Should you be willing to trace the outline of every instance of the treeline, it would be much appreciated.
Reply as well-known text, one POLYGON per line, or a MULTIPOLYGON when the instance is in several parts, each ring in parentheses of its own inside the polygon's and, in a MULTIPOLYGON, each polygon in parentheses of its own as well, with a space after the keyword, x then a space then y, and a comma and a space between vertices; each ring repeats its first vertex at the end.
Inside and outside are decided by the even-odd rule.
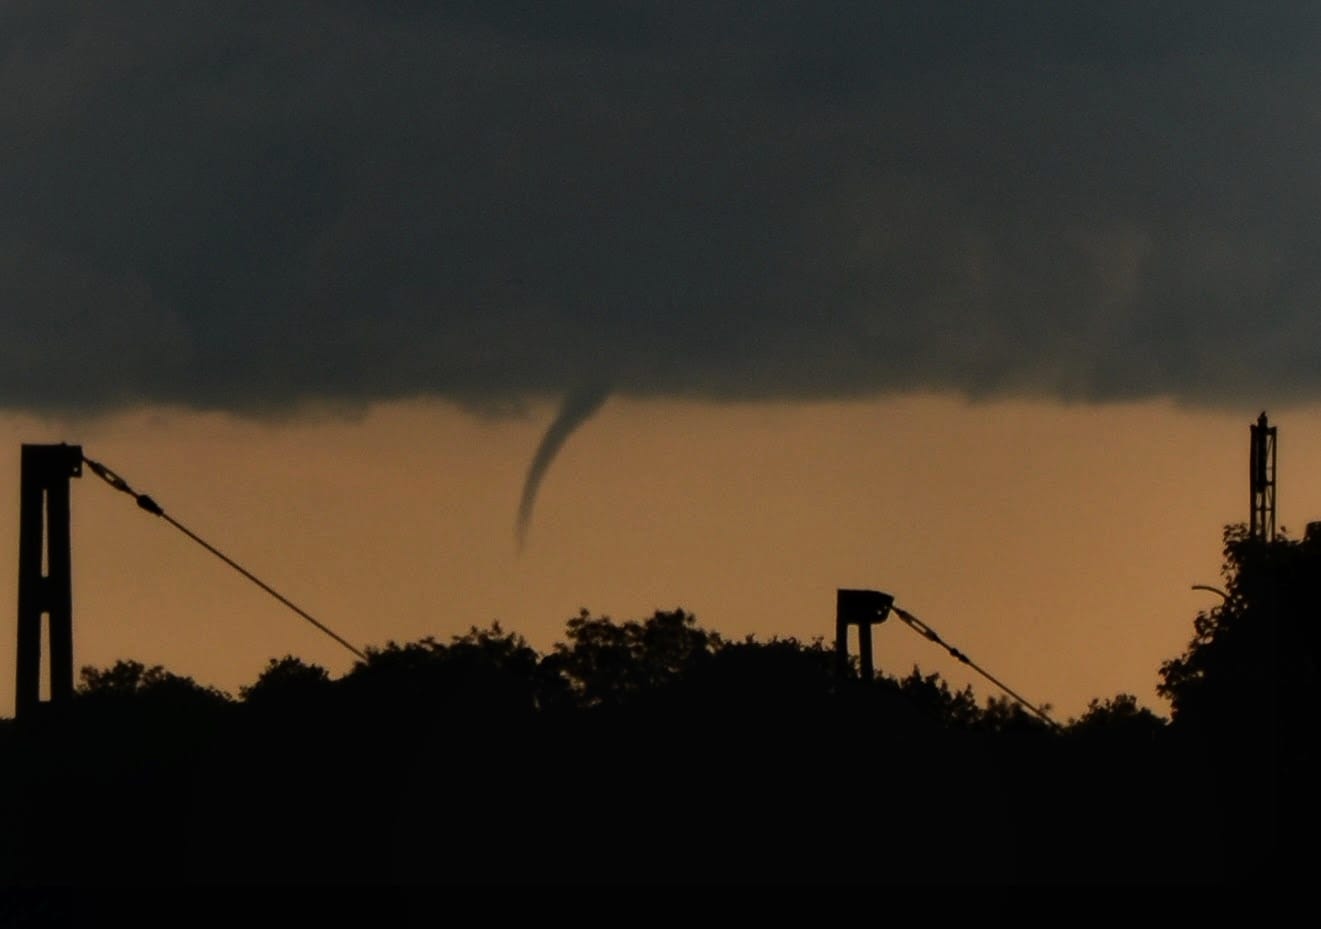
POLYGON ((1314 619, 1317 545, 1310 542, 1253 543, 1231 528, 1226 537, 1227 602, 1199 617, 1188 651, 1162 666, 1162 691, 1175 710, 1168 722, 1124 694, 1093 702, 1081 716, 1054 728, 1006 698, 985 700, 922 671, 866 682, 837 672, 835 653, 822 642, 726 640, 680 609, 622 623, 584 612, 567 623, 565 639, 544 655, 497 625, 455 637, 386 644, 339 678, 291 656, 274 660, 234 697, 175 674, 130 661, 84 670, 76 699, 57 716, 0 726, 1 866, 9 884, 352 883, 683 881, 1078 882, 1216 882, 1265 878, 1291 863, 1283 850, 1313 818, 1309 741, 1314 724, 1303 620, 1314 619), (1300 636, 1288 659, 1270 652, 1291 629, 1300 636), (1282 668, 1300 677, 1283 685, 1272 682, 1282 668))
MULTIPOLYGON (((835 652, 820 639, 805 643, 793 638, 731 641, 698 625, 695 616, 680 609, 656 612, 646 620, 619 622, 584 611, 566 624, 567 639, 544 656, 497 623, 440 642, 433 637, 367 649, 367 659, 336 680, 323 668, 290 655, 270 661, 254 683, 240 688, 237 697, 158 667, 124 659, 107 668, 84 667, 69 719, 94 719, 101 724, 184 721, 201 726, 225 716, 259 723, 262 716, 330 715, 338 721, 365 715, 375 719, 438 718, 457 712, 467 721, 498 722, 529 715, 541 717, 588 712, 696 712, 703 716, 723 706, 753 713, 817 711, 830 702, 862 695, 855 657, 844 680, 838 672, 835 652)), ((871 695, 903 724, 947 727, 970 732, 1045 733, 1053 728, 1010 698, 993 695, 980 706, 972 688, 953 689, 936 673, 924 675, 917 666, 904 678, 882 674, 870 685, 871 695)), ((1083 715, 1056 729, 1066 735, 1150 738, 1167 723, 1130 695, 1120 694, 1107 700, 1093 700, 1083 715)))

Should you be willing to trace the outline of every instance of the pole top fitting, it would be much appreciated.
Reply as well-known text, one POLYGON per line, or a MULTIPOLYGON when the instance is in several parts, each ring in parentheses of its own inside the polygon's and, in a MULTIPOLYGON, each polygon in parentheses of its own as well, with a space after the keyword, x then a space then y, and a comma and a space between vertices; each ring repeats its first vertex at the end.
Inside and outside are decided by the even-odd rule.
POLYGON ((837 589, 837 620, 841 623, 853 625, 870 625, 884 622, 888 616, 893 605, 894 597, 884 592, 860 589, 837 589))
POLYGON ((23 444, 21 448, 21 460, 24 468, 33 468, 53 479, 77 478, 82 476, 82 446, 61 443, 59 444, 23 444))

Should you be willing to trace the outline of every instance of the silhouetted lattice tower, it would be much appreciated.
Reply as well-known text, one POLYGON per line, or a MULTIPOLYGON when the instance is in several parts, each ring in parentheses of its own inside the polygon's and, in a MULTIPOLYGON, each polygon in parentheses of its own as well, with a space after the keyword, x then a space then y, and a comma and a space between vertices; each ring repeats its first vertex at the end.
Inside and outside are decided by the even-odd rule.
POLYGON ((74 694, 70 533, 70 479, 81 476, 82 450, 78 445, 23 445, 21 461, 20 519, 15 716, 20 719, 28 717, 40 706, 40 680, 43 616, 46 621, 49 656, 49 697, 52 704, 65 704, 74 694))
POLYGON ((1250 466, 1251 511, 1249 534, 1251 538, 1269 541, 1274 541, 1276 526, 1276 469, 1277 427, 1269 426, 1266 413, 1262 412, 1255 424, 1251 425, 1250 466))

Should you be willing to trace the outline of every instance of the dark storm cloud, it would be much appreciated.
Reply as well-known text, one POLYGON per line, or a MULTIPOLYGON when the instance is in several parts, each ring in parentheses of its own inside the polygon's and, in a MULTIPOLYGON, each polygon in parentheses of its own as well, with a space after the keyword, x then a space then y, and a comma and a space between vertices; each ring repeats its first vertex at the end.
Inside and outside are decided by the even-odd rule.
POLYGON ((431 393, 479 406, 609 384, 616 393, 714 398, 839 396, 928 388, 1097 400, 1167 394, 1188 402, 1284 402, 1321 394, 1321 228, 1319 12, 1314 4, 857 3, 479 2, 168 3, 41 0, 0 6, 0 406, 77 412, 148 400, 261 411, 312 398, 352 401, 431 393))

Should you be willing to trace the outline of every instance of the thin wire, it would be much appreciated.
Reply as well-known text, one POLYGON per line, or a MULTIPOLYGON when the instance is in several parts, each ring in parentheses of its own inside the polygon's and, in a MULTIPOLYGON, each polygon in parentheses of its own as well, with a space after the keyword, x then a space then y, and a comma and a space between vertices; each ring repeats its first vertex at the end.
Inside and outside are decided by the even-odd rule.
POLYGON ((204 540, 168 514, 161 512, 161 517, 217 557, 290 609, 342 645, 363 661, 368 661, 367 655, 322 623, 233 560, 204 540))
POLYGON ((100 477, 113 488, 134 497, 139 507, 163 519, 273 597, 288 608, 332 638, 363 661, 368 661, 367 655, 235 561, 206 541, 168 514, 149 495, 136 493, 126 480, 104 465, 84 456, 84 462, 100 477))
POLYGON ((934 630, 912 614, 896 606, 892 606, 893 611, 901 621, 930 641, 946 649, 948 653, 962 663, 972 668, 1019 703, 1052 727, 1058 729, 1059 725, 1043 711, 1028 701, 969 658, 966 654, 945 642, 934 630))

